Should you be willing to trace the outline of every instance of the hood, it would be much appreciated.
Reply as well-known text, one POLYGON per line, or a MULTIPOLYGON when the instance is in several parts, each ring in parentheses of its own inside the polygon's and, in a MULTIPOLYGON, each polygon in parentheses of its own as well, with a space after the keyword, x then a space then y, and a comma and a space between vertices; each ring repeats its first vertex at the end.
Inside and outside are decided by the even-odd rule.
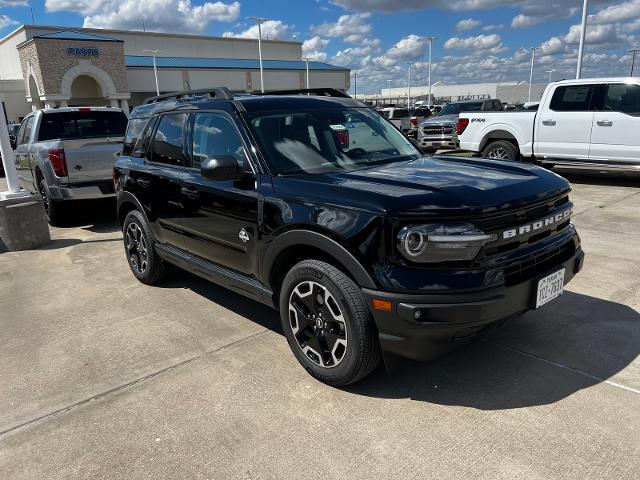
POLYGON ((417 159, 403 164, 391 164, 353 172, 339 172, 277 177, 274 181, 274 187, 283 195, 291 194, 300 196, 302 202, 315 202, 376 212, 395 217, 418 216, 432 216, 467 217, 514 208, 544 200, 569 190, 569 183, 560 176, 536 166, 516 163, 452 157, 433 157, 417 159))
POLYGON ((420 123, 420 126, 427 125, 446 125, 457 124, 459 116, 457 113, 453 115, 440 115, 433 117, 431 117, 420 123))

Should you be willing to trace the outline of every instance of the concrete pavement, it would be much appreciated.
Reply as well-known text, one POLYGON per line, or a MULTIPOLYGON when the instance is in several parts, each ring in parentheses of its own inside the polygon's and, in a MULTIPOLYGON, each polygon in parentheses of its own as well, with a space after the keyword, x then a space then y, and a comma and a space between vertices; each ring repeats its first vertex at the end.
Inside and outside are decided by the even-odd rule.
POLYGON ((297 478, 322 474, 329 478, 520 478, 633 479, 640 468, 640 272, 637 268, 640 238, 640 182, 573 176, 576 219, 588 257, 583 272, 569 285, 567 293, 551 305, 521 317, 478 343, 429 365, 408 363, 391 375, 380 369, 369 379, 347 389, 334 389, 314 381, 297 365, 280 331, 278 315, 269 309, 179 270, 157 288, 138 284, 128 269, 111 202, 81 209, 78 220, 66 228, 52 228, 52 245, 37 251, 0 253, 0 479, 126 478, 130 479, 297 478))

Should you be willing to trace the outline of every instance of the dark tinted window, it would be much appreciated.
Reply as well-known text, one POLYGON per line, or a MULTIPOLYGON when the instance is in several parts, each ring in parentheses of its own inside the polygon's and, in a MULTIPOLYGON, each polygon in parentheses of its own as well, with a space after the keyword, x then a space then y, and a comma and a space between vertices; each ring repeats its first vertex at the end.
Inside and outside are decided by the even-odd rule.
POLYGON ((148 121, 148 119, 133 119, 129 121, 126 132, 124 140, 123 151, 123 155, 130 155, 132 152, 137 142, 139 137, 148 121))
POLYGON ((46 113, 43 116, 38 136, 38 141, 43 141, 57 139, 71 139, 101 137, 112 136, 116 137, 124 135, 127 124, 127 118, 122 111, 89 111, 54 112, 46 113))
POLYGON ((240 136, 235 126, 224 114, 207 113, 195 115, 192 152, 193 150, 193 167, 200 168, 201 163, 208 158, 214 158, 224 156, 231 156, 237 161, 241 168, 245 169, 248 167, 246 157, 240 136))
POLYGON ((17 137, 16 144, 19 145, 24 144, 28 142, 32 127, 33 123, 33 117, 28 117, 30 118, 24 120, 21 125, 17 137))
POLYGON ((550 109, 556 111, 589 111, 594 88, 592 85, 575 85, 571 86, 562 86, 557 88, 554 93, 550 105, 550 109))
POLYGON ((161 117, 154 138, 153 143, 152 156, 151 160, 154 162, 180 166, 185 165, 184 144, 184 128, 187 114, 169 114, 161 117))
POLYGON ((395 109, 393 112, 393 119, 398 119, 405 118, 409 117, 409 113, 407 109, 395 109))
POLYGON ((616 111, 632 115, 640 115, 640 85, 632 84, 616 84, 608 86, 607 91, 604 101, 604 111, 616 111))

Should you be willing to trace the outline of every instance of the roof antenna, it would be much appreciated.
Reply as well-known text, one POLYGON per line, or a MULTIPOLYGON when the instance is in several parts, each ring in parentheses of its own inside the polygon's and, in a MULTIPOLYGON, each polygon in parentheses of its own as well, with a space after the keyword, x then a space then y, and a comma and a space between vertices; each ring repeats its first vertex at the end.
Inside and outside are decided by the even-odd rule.
POLYGON ((142 19, 142 24, 143 32, 147 33, 146 32, 146 31, 144 19, 142 19))
POLYGON ((32 17, 32 24, 36 24, 34 17, 33 9, 30 5, 31 19, 32 17))

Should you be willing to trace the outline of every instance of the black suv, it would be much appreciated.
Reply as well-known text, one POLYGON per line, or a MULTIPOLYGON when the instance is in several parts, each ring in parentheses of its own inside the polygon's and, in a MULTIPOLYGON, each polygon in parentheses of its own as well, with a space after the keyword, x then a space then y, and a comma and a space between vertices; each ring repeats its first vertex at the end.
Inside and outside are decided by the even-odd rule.
POLYGON ((311 375, 331 385, 345 385, 366 377, 384 356, 386 361, 398 355, 424 361, 465 343, 493 325, 552 300, 581 268, 584 255, 575 229, 571 222, 570 184, 561 177, 533 165, 475 159, 424 157, 406 137, 366 104, 329 89, 235 96, 224 88, 155 97, 132 111, 123 152, 114 169, 119 221, 123 226, 126 255, 134 275, 145 284, 159 281, 165 273, 165 262, 181 267, 280 311, 283 329, 294 355, 311 375))

